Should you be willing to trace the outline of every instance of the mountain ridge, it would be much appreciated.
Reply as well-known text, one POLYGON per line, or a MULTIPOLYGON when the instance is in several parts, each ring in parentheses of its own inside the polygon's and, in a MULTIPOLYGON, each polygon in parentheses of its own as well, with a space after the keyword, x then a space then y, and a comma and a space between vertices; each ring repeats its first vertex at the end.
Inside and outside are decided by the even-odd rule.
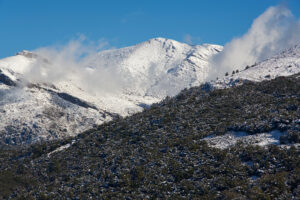
POLYGON ((210 81, 210 84, 217 88, 223 88, 241 84, 246 81, 260 82, 260 81, 273 79, 280 76, 289 76, 300 72, 300 44, 297 44, 289 48, 285 49, 280 53, 269 58, 263 61, 256 63, 251 66, 247 66, 246 65, 244 69, 236 70, 232 72, 228 72, 228 75, 223 77, 216 80, 210 81))

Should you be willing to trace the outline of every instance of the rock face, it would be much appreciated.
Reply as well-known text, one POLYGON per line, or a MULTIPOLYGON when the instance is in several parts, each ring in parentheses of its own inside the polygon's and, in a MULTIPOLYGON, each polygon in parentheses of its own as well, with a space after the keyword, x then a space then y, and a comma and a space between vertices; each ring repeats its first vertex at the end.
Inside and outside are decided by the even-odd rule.
POLYGON ((0 71, 0 82, 5 85, 10 86, 16 86, 16 83, 9 78, 9 77, 2 73, 1 69, 0 71))
POLYGON ((27 74, 41 61, 51 69, 52 61, 47 58, 40 58, 37 53, 23 51, 11 57, 0 60, 0 119, 0 141, 9 144, 15 144, 30 143, 42 140, 50 140, 73 136, 98 124, 108 121, 119 115, 126 116, 140 111, 161 100, 167 96, 173 96, 183 89, 188 87, 200 85, 205 79, 209 70, 209 60, 211 56, 221 51, 221 46, 208 44, 192 46, 172 40, 161 38, 156 38, 130 47, 104 51, 90 57, 86 66, 82 66, 82 70, 89 70, 93 73, 100 73, 102 69, 112 70, 126 82, 118 91, 106 94, 89 92, 74 76, 69 76, 54 82, 32 81, 27 79, 27 74))

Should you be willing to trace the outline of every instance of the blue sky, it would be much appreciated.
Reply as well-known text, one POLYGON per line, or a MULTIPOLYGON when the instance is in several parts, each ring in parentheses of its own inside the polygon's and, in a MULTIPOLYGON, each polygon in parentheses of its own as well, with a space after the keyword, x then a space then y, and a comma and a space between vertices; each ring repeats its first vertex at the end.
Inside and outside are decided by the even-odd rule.
POLYGON ((40 47, 65 43, 81 34, 85 35, 89 39, 93 41, 103 39, 109 42, 111 46, 118 47, 122 47, 132 45, 154 37, 162 37, 189 42, 194 44, 207 43, 213 43, 223 45, 234 37, 240 36, 250 28, 252 21, 269 7, 280 4, 286 4, 297 18, 300 14, 300 1, 296 0, 285 1, 271 0, 152 0, 108 0, 104 1, 98 0, 0 0, 0 58, 12 55, 24 49, 32 50, 40 47))

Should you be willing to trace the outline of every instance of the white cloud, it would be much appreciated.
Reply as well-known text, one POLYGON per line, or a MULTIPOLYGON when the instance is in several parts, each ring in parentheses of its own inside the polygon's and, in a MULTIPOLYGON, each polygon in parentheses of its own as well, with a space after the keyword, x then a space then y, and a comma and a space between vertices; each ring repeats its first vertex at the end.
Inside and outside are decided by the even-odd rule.
POLYGON ((117 71, 117 67, 112 65, 108 66, 101 65, 101 63, 93 63, 97 57, 98 52, 108 48, 109 44, 106 40, 102 39, 97 42, 88 41, 84 36, 80 36, 77 40, 72 40, 65 45, 46 47, 38 49, 33 52, 40 56, 38 56, 37 62, 33 64, 25 75, 26 79, 31 82, 41 82, 54 84, 64 80, 72 79, 79 83, 77 85, 88 91, 95 93, 102 93, 100 94, 112 93, 118 91, 123 83, 117 71))
POLYGON ((269 7, 264 13, 254 20, 252 25, 248 31, 241 38, 235 38, 224 46, 224 50, 219 54, 213 57, 212 68, 208 80, 213 79, 217 76, 223 76, 225 72, 230 72, 235 69, 243 69, 246 65, 250 65, 268 58, 277 53, 300 42, 300 20, 294 17, 288 8, 281 6, 269 7))
POLYGON ((189 34, 185 34, 187 35, 184 35, 183 41, 188 44, 192 44, 192 36, 189 34))

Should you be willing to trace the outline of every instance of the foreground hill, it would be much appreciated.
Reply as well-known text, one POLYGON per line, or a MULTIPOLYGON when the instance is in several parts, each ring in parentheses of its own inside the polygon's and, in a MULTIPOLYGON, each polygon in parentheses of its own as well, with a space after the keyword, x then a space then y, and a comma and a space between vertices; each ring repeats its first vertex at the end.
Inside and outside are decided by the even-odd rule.
POLYGON ((210 84, 185 90, 173 98, 169 98, 142 112, 129 117, 117 119, 70 139, 33 145, 27 148, 19 149, 1 147, 0 186, 2 198, 81 199, 151 199, 155 198, 166 199, 298 199, 300 195, 300 151, 299 147, 300 137, 300 74, 289 77, 278 77, 273 80, 269 80, 256 83, 248 82, 242 85, 225 89, 210 90, 210 84), (277 141, 264 143, 242 140, 220 149, 215 147, 214 142, 208 139, 232 133, 242 132, 248 136, 269 134, 274 131, 281 133, 277 141))
POLYGON ((70 67, 68 62, 60 62, 56 60, 65 59, 58 56, 49 58, 38 54, 26 51, 21 52, 14 56, 0 60, 0 112, 1 116, 0 127, 0 143, 17 145, 33 143, 38 141, 58 139, 75 135, 94 126, 113 119, 117 116, 126 116, 141 111, 153 103, 158 102, 168 95, 175 95, 184 88, 199 85, 205 80, 209 69, 208 62, 211 56, 222 50, 221 46, 208 44, 192 46, 172 40, 161 38, 155 38, 133 46, 120 49, 110 50, 87 56, 77 67, 70 67), (100 88, 111 88, 103 92, 100 88))

